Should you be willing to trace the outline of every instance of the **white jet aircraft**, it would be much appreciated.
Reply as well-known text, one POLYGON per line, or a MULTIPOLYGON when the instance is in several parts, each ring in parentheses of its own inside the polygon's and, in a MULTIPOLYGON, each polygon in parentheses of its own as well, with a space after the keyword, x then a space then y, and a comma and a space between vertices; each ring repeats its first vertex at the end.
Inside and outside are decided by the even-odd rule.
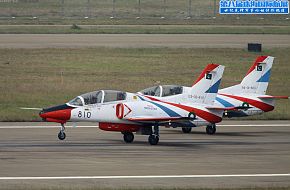
MULTIPOLYGON (((268 86, 271 73, 271 70, 274 59, 274 57, 270 56, 258 56, 254 63, 250 68, 246 75, 243 79, 241 83, 230 87, 218 90, 218 94, 215 99, 214 105, 218 107, 229 108, 235 107, 237 109, 231 109, 225 110, 224 115, 226 117, 243 117, 260 114, 271 111, 274 109, 276 99, 288 99, 288 96, 277 96, 265 95, 268 86)), ((156 86, 145 89, 139 92, 140 94, 158 97, 169 97, 173 95, 186 93, 191 87, 188 87, 176 85, 159 85, 161 86, 156 86)), ((206 134, 214 134, 216 131, 216 125, 208 125, 206 128, 206 134)), ((182 131, 185 133, 190 133, 193 127, 182 127, 182 131)))
POLYGON ((224 69, 224 66, 215 64, 209 64, 204 70, 193 86, 189 88, 184 88, 183 93, 166 97, 152 97, 139 94, 120 91, 108 90, 101 90, 88 93, 78 96, 72 100, 65 104, 48 108, 44 108, 39 114, 44 121, 61 123, 61 129, 57 137, 63 141, 66 137, 64 124, 69 121, 75 122, 80 121, 85 121, 98 122, 100 130, 111 131, 117 131, 122 133, 124 141, 128 143, 133 142, 134 138, 133 131, 143 135, 149 135, 148 141, 152 145, 156 145, 159 141, 159 126, 173 126, 191 127, 203 125, 213 126, 222 120, 222 116, 225 110, 230 110, 236 108, 222 107, 213 105, 215 100, 224 69))

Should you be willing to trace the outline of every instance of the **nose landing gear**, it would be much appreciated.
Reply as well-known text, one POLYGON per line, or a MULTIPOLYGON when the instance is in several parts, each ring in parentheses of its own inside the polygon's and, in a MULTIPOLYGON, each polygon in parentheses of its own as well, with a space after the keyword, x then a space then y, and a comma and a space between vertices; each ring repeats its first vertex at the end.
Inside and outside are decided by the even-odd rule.
POLYGON ((60 133, 59 131, 58 136, 59 140, 64 140, 66 137, 66 135, 64 131, 65 131, 65 127, 63 123, 61 125, 60 133))

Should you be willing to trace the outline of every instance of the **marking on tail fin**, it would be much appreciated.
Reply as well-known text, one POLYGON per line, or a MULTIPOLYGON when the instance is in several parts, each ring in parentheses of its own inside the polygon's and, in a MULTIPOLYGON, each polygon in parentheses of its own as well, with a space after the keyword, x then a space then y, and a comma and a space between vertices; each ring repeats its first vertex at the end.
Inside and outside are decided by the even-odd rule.
POLYGON ((246 76, 252 72, 256 67, 259 63, 263 62, 268 56, 261 56, 257 57, 257 58, 254 63, 250 68, 247 73, 246 76))
POLYGON ((209 64, 202 72, 198 78, 193 84, 192 86, 193 86, 197 83, 203 78, 204 78, 205 74, 213 70, 219 66, 218 64, 209 64))
POLYGON ((221 81, 221 79, 219 79, 216 83, 209 88, 205 93, 217 93, 218 91, 219 86, 221 81))
POLYGON ((271 69, 270 69, 262 76, 261 77, 258 81, 257 79, 257 82, 269 82, 269 81, 271 74, 271 69))

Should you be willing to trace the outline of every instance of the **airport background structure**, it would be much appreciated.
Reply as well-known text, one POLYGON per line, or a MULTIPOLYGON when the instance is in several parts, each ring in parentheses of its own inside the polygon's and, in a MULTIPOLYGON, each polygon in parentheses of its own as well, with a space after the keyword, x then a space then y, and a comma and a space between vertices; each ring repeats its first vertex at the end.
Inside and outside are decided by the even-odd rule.
POLYGON ((136 24, 134 23, 143 24, 187 24, 196 23, 199 19, 201 24, 214 24, 218 23, 225 24, 244 24, 248 23, 255 24, 264 24, 285 25, 289 24, 289 15, 219 15, 219 0, 130 0, 0 0, 0 23, 17 24, 40 24, 38 23, 50 24, 74 22, 79 22, 93 24, 112 24, 112 20, 116 20, 114 24, 136 24))
POLYGON ((171 0, 1 0, 0 17, 41 17, 52 18, 67 17, 72 18, 76 17, 78 18, 82 17, 91 18, 101 17, 114 18, 159 18, 177 18, 182 19, 192 17, 212 17, 216 15, 217 7, 217 0, 205 0, 201 1, 189 0, 177 0, 179 1, 171 0))

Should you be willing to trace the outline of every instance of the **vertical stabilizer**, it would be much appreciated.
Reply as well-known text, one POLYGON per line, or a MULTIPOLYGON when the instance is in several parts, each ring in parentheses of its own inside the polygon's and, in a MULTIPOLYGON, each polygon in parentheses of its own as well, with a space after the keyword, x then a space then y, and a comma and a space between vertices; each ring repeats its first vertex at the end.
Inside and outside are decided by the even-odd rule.
POLYGON ((224 66, 216 64, 209 64, 202 72, 189 91, 188 94, 189 101, 199 103, 209 104, 213 104, 216 97, 221 80, 223 73, 224 70, 224 66))
POLYGON ((259 56, 249 70, 246 75, 243 79, 241 83, 242 93, 248 93, 265 94, 268 86, 271 73, 271 70, 274 59, 274 57, 270 56, 259 56))
POLYGON ((259 56, 250 68, 240 84, 219 90, 219 93, 234 94, 245 93, 256 94, 260 94, 264 95, 266 93, 271 73, 271 69, 274 61, 274 57, 270 56, 259 56))

